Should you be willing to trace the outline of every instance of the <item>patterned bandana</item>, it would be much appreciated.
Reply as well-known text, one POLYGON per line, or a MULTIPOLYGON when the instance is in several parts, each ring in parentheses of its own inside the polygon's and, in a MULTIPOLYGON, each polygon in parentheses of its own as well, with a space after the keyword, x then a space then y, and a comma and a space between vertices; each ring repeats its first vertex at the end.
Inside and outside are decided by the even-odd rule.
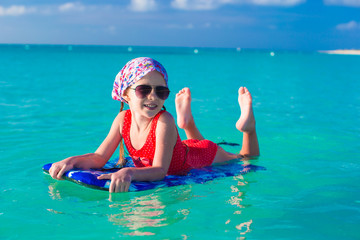
POLYGON ((130 86, 134 84, 147 74, 152 71, 157 71, 162 74, 164 78, 167 86, 168 82, 168 76, 166 71, 164 67, 160 63, 155 60, 151 58, 145 57, 139 57, 128 62, 116 76, 114 82, 112 94, 112 98, 116 100, 121 101, 126 103, 125 99, 122 97, 125 90, 130 86))

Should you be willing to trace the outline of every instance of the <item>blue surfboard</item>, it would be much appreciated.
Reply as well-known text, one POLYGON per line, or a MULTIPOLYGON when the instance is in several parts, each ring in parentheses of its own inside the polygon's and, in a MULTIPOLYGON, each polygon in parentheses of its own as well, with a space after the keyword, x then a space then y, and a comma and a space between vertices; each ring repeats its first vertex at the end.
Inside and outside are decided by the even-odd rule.
MULTIPOLYGON (((260 170, 265 170, 265 167, 242 163, 241 161, 237 161, 222 165, 217 165, 196 169, 190 170, 188 174, 183 176, 175 175, 168 175, 163 180, 157 181, 133 181, 129 188, 129 192, 141 191, 159 188, 190 184, 201 184, 213 180, 217 178, 221 178, 240 175, 260 170)), ((88 170, 74 169, 67 172, 63 175, 64 180, 68 180, 87 187, 108 191, 111 181, 106 179, 100 180, 96 178, 103 174, 112 173, 121 169, 116 167, 116 161, 110 161, 101 169, 94 169, 88 170)), ((49 173, 52 163, 43 165, 43 172, 49 173)), ((134 167, 131 158, 127 158, 125 167, 134 167)))

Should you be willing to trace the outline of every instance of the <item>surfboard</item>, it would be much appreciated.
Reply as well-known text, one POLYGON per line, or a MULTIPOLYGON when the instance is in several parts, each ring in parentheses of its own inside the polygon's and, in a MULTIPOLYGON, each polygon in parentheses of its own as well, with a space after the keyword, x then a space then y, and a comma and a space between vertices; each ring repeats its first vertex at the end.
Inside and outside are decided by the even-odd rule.
MULTIPOLYGON (((183 176, 175 175, 168 175, 163 180, 146 182, 144 181, 133 181, 129 188, 129 192, 141 191, 160 188, 191 184, 201 184, 219 178, 242 175, 250 172, 254 172, 260 170, 266 170, 265 167, 250 164, 246 164, 241 161, 237 161, 226 164, 216 165, 190 170, 188 174, 183 176)), ((111 180, 100 180, 96 178, 103 174, 117 172, 120 168, 116 167, 116 161, 110 161, 101 169, 94 169, 88 170, 74 169, 65 173, 63 177, 66 180, 82 185, 86 187, 108 191, 111 180)), ((43 170, 45 173, 49 173, 52 163, 43 165, 43 170)), ((127 158, 125 167, 134 167, 131 158, 127 158)))

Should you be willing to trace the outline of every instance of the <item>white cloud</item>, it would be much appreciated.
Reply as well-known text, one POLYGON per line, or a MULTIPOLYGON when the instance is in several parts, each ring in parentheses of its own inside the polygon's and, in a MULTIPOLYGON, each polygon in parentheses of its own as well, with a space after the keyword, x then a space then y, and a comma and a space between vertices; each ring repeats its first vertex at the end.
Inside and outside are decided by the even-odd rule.
POLYGON ((61 12, 79 11, 83 11, 85 8, 85 6, 78 2, 70 2, 63 4, 58 7, 58 10, 61 12))
POLYGON ((231 5, 229 4, 235 5, 248 4, 248 5, 271 6, 281 6, 286 7, 298 5, 303 3, 307 1, 305 0, 173 0, 170 5, 174 8, 184 10, 213 10, 225 5, 231 5))
POLYGON ((166 27, 170 29, 194 29, 194 25, 191 23, 187 23, 189 24, 166 24, 166 27))
POLYGON ((107 32, 111 34, 115 34, 117 31, 115 30, 117 30, 116 26, 112 25, 108 26, 105 30, 107 32))
POLYGON ((129 8, 133 11, 142 12, 151 11, 156 9, 156 4, 155 0, 131 0, 131 2, 129 8))
POLYGON ((170 3, 173 8, 185 10, 210 10, 215 9, 222 5, 222 1, 216 0, 174 0, 170 3))
POLYGON ((356 7, 360 7, 360 0, 324 0, 324 4, 327 5, 336 5, 345 6, 356 7))
POLYGON ((13 5, 8 7, 4 7, 0 5, 0 17, 3 16, 20 16, 31 13, 35 13, 41 15, 52 15, 58 12, 62 13, 74 11, 84 11, 87 7, 78 2, 70 2, 60 5, 46 5, 40 6, 42 5, 35 6, 13 5))
POLYGON ((339 23, 336 27, 336 29, 341 30, 349 30, 360 29, 360 23, 359 23, 355 21, 349 21, 351 22, 340 24, 339 23))
POLYGON ((26 7, 22 5, 12 5, 12 6, 5 8, 7 7, 0 6, 0 16, 18 16, 33 12, 34 12, 37 10, 33 7, 26 7))
POLYGON ((267 6, 285 6, 283 7, 295 6, 303 3, 307 1, 305 0, 250 0, 246 2, 248 2, 256 5, 267 6))

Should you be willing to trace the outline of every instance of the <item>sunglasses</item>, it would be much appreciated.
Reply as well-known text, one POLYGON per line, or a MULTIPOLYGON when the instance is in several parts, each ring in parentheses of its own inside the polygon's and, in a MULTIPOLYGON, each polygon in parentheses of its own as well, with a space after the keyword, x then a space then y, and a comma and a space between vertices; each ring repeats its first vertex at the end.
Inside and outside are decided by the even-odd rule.
POLYGON ((135 93, 138 98, 143 99, 147 97, 152 91, 154 89, 155 89, 155 93, 159 99, 164 100, 165 100, 168 98, 170 91, 168 88, 169 87, 161 86, 142 85, 139 85, 135 88, 130 88, 130 89, 135 90, 135 93))

